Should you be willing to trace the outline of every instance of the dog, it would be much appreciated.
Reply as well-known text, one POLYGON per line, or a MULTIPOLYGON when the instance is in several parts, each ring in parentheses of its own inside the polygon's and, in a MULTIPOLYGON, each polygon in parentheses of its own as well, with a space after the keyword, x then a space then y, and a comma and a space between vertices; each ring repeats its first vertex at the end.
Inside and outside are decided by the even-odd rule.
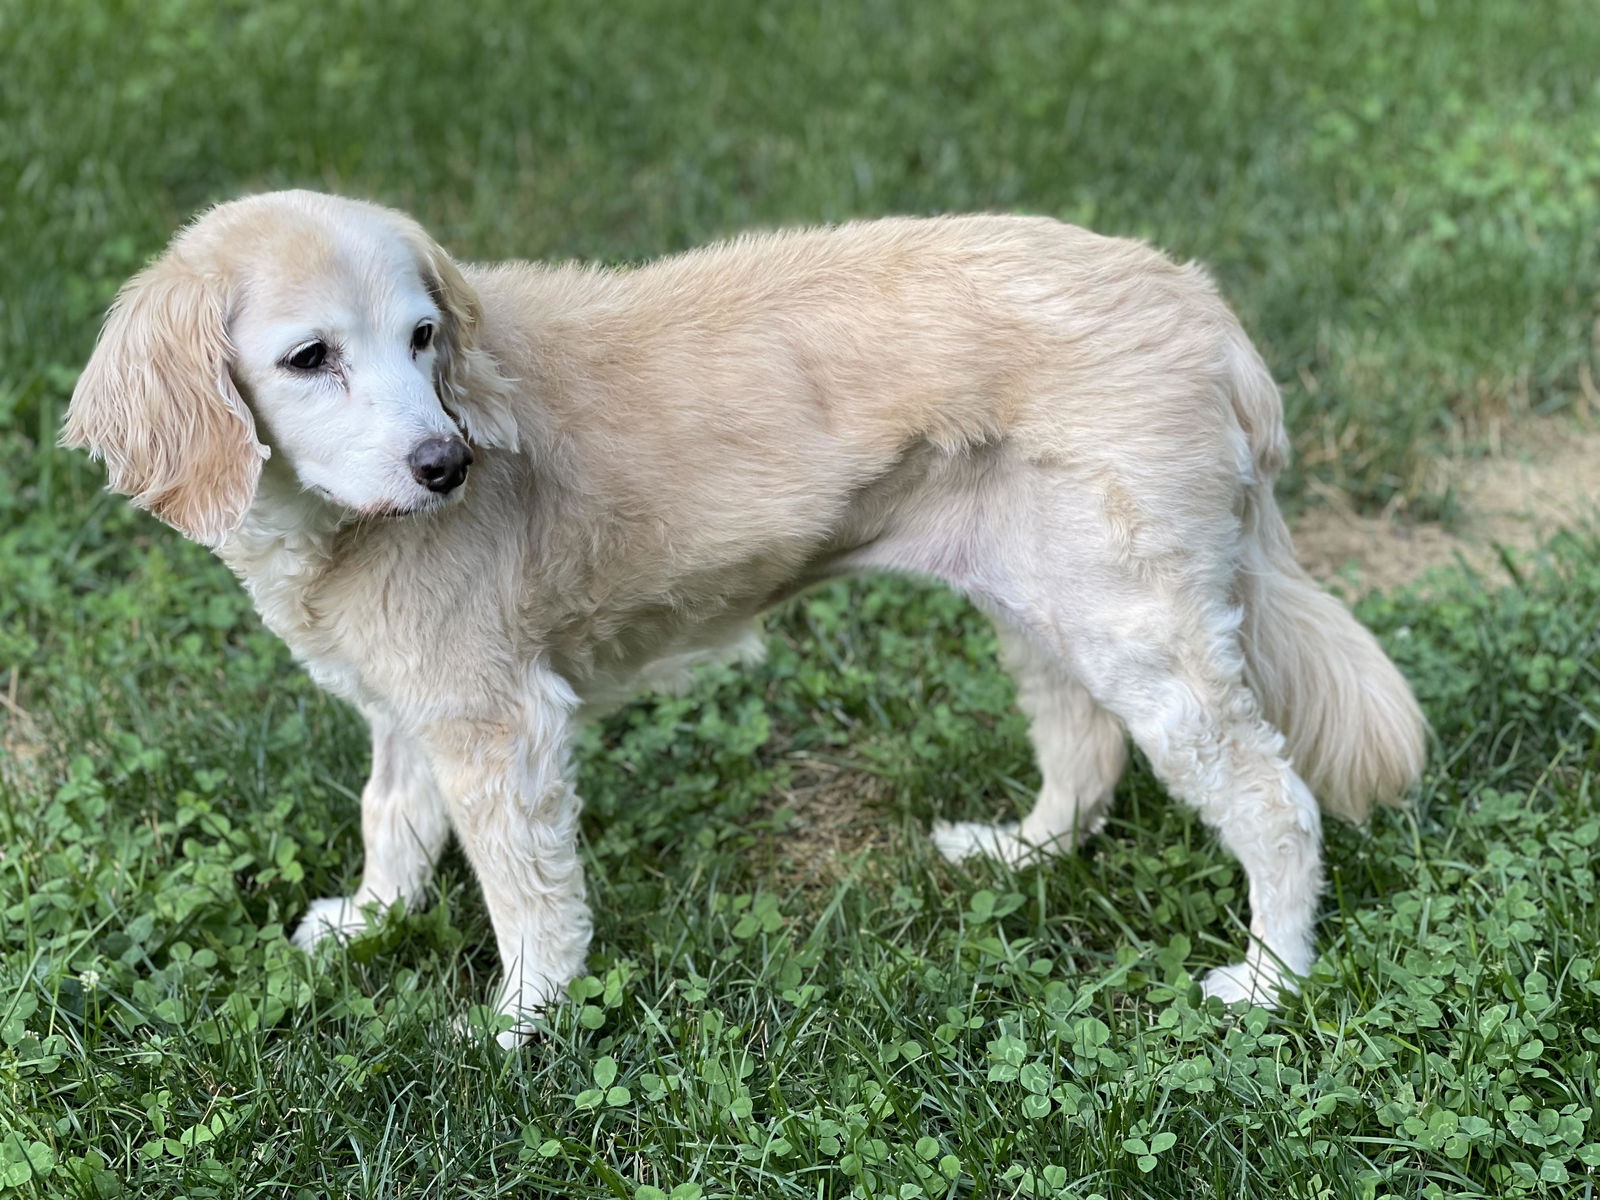
POLYGON ((1132 738, 1167 789, 1216 830, 1247 876, 1251 939, 1242 960, 1205 976, 1206 995, 1271 1004, 1310 970, 1321 875, 1320 808, 1360 823, 1374 803, 1401 803, 1425 764, 1426 726, 1409 686, 1369 632, 1300 569, 1271 488, 1288 455, 1280 397, 1267 368, 1205 272, 1147 247, 1034 216, 899 218, 746 236, 626 270, 522 263, 461 267, 409 216, 365 202, 293 190, 230 201, 201 215, 119 293, 70 402, 61 441, 105 460, 109 487, 215 551, 245 584, 261 615, 321 686, 355 706, 372 726, 372 772, 360 798, 365 872, 353 896, 316 901, 292 937, 302 947, 359 933, 379 911, 417 903, 452 830, 480 881, 503 965, 501 1042, 515 1045, 583 969, 591 934, 568 749, 576 720, 703 661, 750 650, 761 611, 840 572, 886 569, 944 580, 990 616, 1031 727, 1043 788, 1021 824, 938 823, 932 837, 949 860, 987 854, 1019 866, 1073 848, 1102 824, 1132 738))

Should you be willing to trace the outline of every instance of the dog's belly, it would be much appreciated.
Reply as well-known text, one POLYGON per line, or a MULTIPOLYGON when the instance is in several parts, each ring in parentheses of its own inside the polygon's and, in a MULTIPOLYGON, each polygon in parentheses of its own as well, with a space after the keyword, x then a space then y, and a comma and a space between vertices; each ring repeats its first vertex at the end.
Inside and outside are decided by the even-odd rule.
POLYGON ((584 720, 602 716, 644 691, 679 692, 690 684, 695 667, 727 662, 758 663, 765 655, 765 641, 758 622, 746 619, 730 626, 694 630, 692 635, 675 640, 661 653, 635 662, 618 662, 595 670, 573 685, 583 705, 579 715, 584 720))
POLYGON ((645 690, 675 691, 686 686, 695 667, 716 662, 760 660, 765 647, 757 620, 762 612, 830 578, 863 570, 908 571, 937 578, 964 590, 978 582, 971 563, 981 557, 976 532, 996 498, 991 494, 1007 463, 1001 444, 974 447, 955 456, 924 444, 910 448, 869 485, 856 489, 834 507, 834 521, 806 537, 743 561, 717 563, 692 576, 658 581, 659 591, 603 615, 591 613, 555 637, 555 665, 582 701, 584 717, 599 715, 645 690))

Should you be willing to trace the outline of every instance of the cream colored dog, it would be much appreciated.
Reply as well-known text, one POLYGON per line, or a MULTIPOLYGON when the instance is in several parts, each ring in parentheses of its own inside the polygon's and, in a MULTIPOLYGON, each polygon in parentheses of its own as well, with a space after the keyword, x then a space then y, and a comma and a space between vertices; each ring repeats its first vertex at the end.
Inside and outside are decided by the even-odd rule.
POLYGON ((1321 872, 1317 801, 1351 820, 1404 795, 1424 762, 1424 724, 1409 688, 1368 632, 1299 569, 1271 490, 1287 453, 1279 397, 1265 366, 1203 272, 1135 243, 1032 217, 893 219, 743 238, 626 271, 516 264, 460 268, 409 218, 369 204, 301 191, 225 203, 202 216, 121 293, 73 397, 62 440, 105 458, 111 487, 220 554, 316 681, 358 708, 372 724, 372 773, 361 798, 366 874, 353 897, 317 901, 294 937, 302 947, 355 932, 386 905, 416 903, 452 828, 479 876, 502 956, 509 1044, 583 967, 590 935, 567 745, 583 711, 679 674, 688 664, 755 645, 755 615, 817 581, 846 571, 887 568, 943 579, 991 614, 1032 726, 1044 787, 1019 826, 938 825, 933 836, 947 858, 992 854, 1016 864, 1068 848, 1101 823, 1133 737, 1167 787, 1217 830, 1248 876, 1251 942, 1243 960, 1205 978, 1209 995, 1266 1001, 1309 969, 1321 872))

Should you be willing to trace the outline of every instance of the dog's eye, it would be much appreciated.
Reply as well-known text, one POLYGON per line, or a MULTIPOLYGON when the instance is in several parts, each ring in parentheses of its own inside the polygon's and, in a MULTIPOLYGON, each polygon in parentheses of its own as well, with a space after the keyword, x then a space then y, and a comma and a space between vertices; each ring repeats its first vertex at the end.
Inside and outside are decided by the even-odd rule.
POLYGON ((414 354, 424 351, 431 345, 434 333, 434 325, 430 322, 424 321, 418 325, 413 332, 411 340, 411 347, 414 354))
POLYGON ((319 341, 313 341, 299 348, 284 360, 285 365, 296 370, 305 371, 313 371, 322 367, 326 361, 328 350, 326 343, 319 341))

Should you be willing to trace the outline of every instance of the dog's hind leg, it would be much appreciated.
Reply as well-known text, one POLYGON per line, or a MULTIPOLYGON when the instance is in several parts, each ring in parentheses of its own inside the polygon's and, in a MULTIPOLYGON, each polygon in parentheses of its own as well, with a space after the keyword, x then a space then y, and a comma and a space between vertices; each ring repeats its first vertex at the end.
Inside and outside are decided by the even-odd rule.
POLYGON ((1013 866, 1023 866, 1075 848, 1101 827, 1127 758, 1126 734, 1115 717, 1102 708, 1068 672, 1053 651, 1032 640, 1001 618, 995 624, 1003 664, 1016 681, 1019 706, 1030 719, 1030 733, 1043 782, 1034 807, 1020 823, 936 822, 932 835, 938 849, 951 862, 982 854, 1000 859, 1013 866))
POLYGON ((1076 674, 1098 702, 1122 721, 1169 791, 1195 809, 1242 865, 1248 883, 1251 944, 1244 961, 1215 970, 1203 981, 1206 992, 1229 1002, 1248 999, 1271 1005, 1279 987, 1294 988, 1313 960, 1312 930, 1321 880, 1321 828, 1317 802, 1285 757, 1283 735, 1264 720, 1257 700, 1243 681, 1243 660, 1237 637, 1239 611, 1214 594, 1145 572, 1127 570, 1120 587, 1107 587, 1092 606, 1075 605, 1073 625, 1040 629, 1059 638, 1076 674))
POLYGON ((1195 809, 1242 865, 1248 885, 1251 942, 1244 961, 1213 971, 1204 982, 1206 992, 1227 1002, 1248 999, 1271 1004, 1278 987, 1297 987, 1296 977, 1307 974, 1313 959, 1313 927, 1321 880, 1321 824, 1315 798, 1284 756, 1284 737, 1262 718, 1256 698, 1243 683, 1232 631, 1214 626, 1209 633, 1178 639, 1167 662, 1158 665, 1141 655, 1121 655, 1109 660, 1092 685, 1107 705, 1122 715, 1134 738, 1169 791, 1195 809))
POLYGON ((1251 944, 1243 961, 1214 971, 1205 979, 1206 992, 1228 1001, 1252 999, 1265 1003, 1309 970, 1313 957, 1312 933, 1321 882, 1321 824, 1315 799, 1286 757, 1284 736, 1266 721, 1257 698, 1246 683, 1239 632, 1243 611, 1233 598, 1240 528, 1226 506, 1233 499, 1223 487, 1208 493, 1185 481, 1186 504, 1161 503, 1162 519, 1119 528, 1105 502, 1106 486, 1078 486, 1054 473, 1034 475, 1023 499, 1033 533, 993 537, 981 544, 992 549, 972 572, 979 600, 1007 615, 1076 679, 1099 706, 1122 724, 1170 793, 1196 810, 1241 864, 1248 883, 1251 944))
POLYGON ((307 950, 327 937, 348 938, 366 929, 368 909, 380 913, 396 903, 409 907, 421 898, 450 831, 445 804, 421 745, 380 717, 372 717, 372 768, 360 800, 365 860, 361 885, 353 895, 315 900, 292 937, 295 944, 307 950))

